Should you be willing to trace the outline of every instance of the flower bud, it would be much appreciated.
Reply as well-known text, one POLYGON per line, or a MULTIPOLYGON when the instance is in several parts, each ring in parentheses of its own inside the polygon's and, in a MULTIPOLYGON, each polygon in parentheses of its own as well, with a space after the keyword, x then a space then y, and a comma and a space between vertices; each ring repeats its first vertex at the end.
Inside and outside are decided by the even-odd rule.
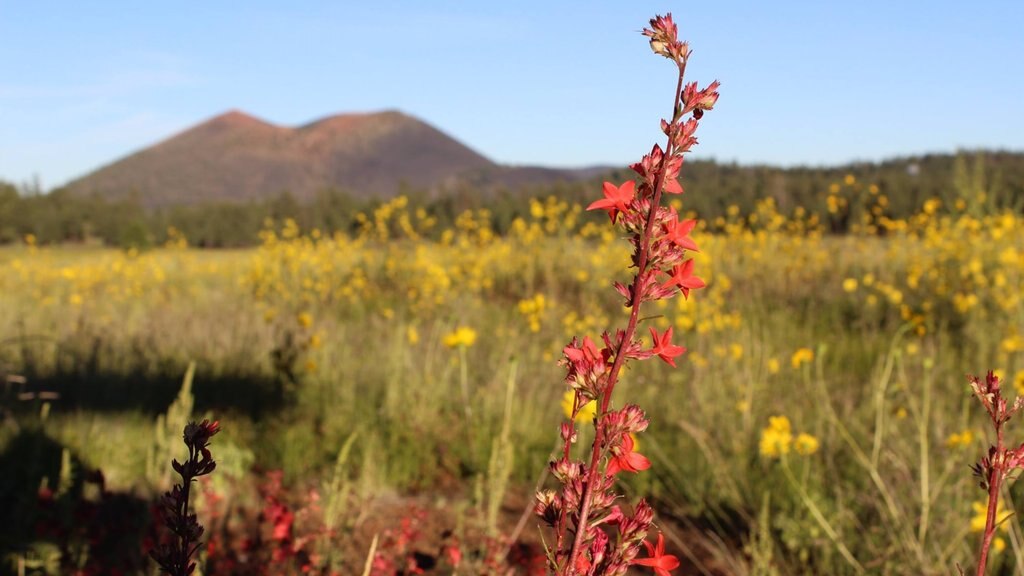
POLYGON ((570 443, 575 443, 577 440, 577 434, 575 426, 571 423, 567 422, 561 424, 561 435, 563 442, 570 443))

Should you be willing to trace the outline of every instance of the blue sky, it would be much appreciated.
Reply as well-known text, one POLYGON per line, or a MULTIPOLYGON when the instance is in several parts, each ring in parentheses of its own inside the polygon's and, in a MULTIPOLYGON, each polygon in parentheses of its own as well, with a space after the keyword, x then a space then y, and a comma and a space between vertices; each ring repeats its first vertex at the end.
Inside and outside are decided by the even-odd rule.
POLYGON ((687 76, 703 85, 718 78, 722 83, 720 104, 704 120, 695 157, 752 163, 823 165, 969 147, 1024 150, 1024 3, 1018 1, 700 2, 536 2, 397 2, 61 2, 0 0, 0 179, 22 183, 38 175, 46 189, 154 143, 225 110, 237 108, 276 124, 299 125, 335 113, 397 108, 430 123, 498 162, 557 166, 622 165, 635 161, 659 138, 658 120, 670 112, 674 73, 671 63, 652 54, 638 32, 654 14, 671 11, 694 50, 687 76))

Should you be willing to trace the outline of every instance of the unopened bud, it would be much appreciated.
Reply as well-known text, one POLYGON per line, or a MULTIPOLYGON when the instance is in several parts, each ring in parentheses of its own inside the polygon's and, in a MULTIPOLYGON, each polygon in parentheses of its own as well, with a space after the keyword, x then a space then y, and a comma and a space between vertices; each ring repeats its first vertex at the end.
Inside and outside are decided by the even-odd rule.
POLYGON ((566 422, 561 424, 561 435, 563 442, 570 443, 575 443, 577 440, 577 434, 575 426, 570 423, 566 422))

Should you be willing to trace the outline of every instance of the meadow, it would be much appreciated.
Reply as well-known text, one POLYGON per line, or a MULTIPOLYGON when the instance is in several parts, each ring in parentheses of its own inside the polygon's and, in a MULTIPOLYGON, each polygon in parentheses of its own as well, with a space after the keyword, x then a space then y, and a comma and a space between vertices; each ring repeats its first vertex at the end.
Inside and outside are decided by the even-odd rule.
MULTIPOLYGON (((2 571, 21 574, 108 573, 114 557, 124 574, 151 573, 153 567, 123 551, 151 547, 147 504, 170 484, 169 458, 181 457, 180 430, 189 418, 219 419, 223 430, 212 443, 219 469, 204 482, 196 506, 209 531, 199 570, 206 574, 371 573, 531 573, 542 556, 531 493, 543 481, 566 409, 562 349, 572 336, 592 336, 625 323, 626 312, 611 283, 628 280, 629 247, 605 221, 555 197, 534 200, 505 234, 496 234, 487 210, 465 211, 449 230, 399 197, 361 216, 358 235, 302 230, 293 222, 267 222, 256 250, 195 250, 179 232, 163 247, 141 252, 77 246, 39 246, 31 237, 0 252, 0 375, 7 375, 0 432, 2 571)), ((926 201, 911 218, 889 219, 885 194, 851 176, 824 191, 824 211, 780 210, 770 198, 700 225, 694 236, 702 251, 695 255, 707 288, 644 311, 643 327, 674 328, 677 342, 689 348, 674 371, 648 362, 627 371, 616 393, 644 406, 652 422, 639 447, 653 462, 651 472, 622 479, 627 495, 652 499, 669 544, 692 574, 948 574, 975 561, 986 498, 969 469, 991 442, 964 375, 994 369, 1024 393, 1024 222, 1020 214, 986 208, 981 197, 926 201), (839 221, 848 234, 829 234, 839 221)), ((993 562, 1006 574, 1024 571, 1024 531, 1014 515, 1000 527, 993 562)), ((1021 491, 1006 490, 1006 510, 1013 510, 1021 491)))

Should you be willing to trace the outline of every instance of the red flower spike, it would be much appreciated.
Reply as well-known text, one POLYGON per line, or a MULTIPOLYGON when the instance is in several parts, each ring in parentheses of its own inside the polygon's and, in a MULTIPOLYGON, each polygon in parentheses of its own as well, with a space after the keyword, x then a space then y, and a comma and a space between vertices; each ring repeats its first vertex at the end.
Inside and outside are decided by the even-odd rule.
POLYGON ((672 367, 676 367, 674 358, 679 356, 686 352, 686 348, 682 346, 672 344, 671 340, 673 333, 673 327, 668 327, 664 333, 659 336, 655 328, 651 326, 650 331, 654 344, 650 354, 658 356, 672 367))
POLYGON ((634 447, 634 442, 632 438, 628 433, 624 433, 621 438, 621 443, 619 447, 612 449, 613 455, 606 469, 606 476, 613 476, 619 472, 624 470, 629 472, 636 473, 650 468, 651 464, 647 458, 640 454, 633 451, 634 447))
POLYGON ((609 182, 604 182, 603 187, 604 199, 598 200, 590 204, 587 208, 588 211, 598 209, 607 210, 613 223, 615 222, 617 217, 620 212, 627 212, 629 204, 632 202, 635 195, 635 182, 628 181, 617 187, 609 182))
POLYGON ((670 555, 664 553, 664 539, 663 534, 659 533, 657 544, 652 546, 649 542, 645 541, 644 544, 650 557, 641 559, 634 559, 631 564, 645 566, 653 568, 657 576, 671 576, 670 571, 679 567, 680 563, 677 557, 670 555))
POLYGON ((683 294, 684 298, 688 298, 689 290, 702 288, 706 286, 705 282, 700 278, 692 275, 694 263, 692 258, 672 268, 671 278, 663 284, 664 287, 673 286, 678 286, 683 294))

